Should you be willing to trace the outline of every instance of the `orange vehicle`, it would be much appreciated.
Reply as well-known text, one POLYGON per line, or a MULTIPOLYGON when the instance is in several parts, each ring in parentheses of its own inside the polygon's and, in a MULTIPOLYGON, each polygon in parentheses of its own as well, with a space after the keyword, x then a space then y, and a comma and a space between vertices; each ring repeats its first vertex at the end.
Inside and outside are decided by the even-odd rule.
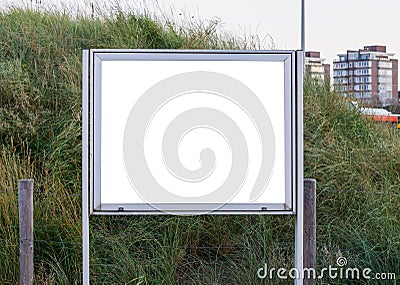
POLYGON ((387 122, 392 124, 398 129, 400 129, 400 114, 393 114, 389 111, 385 109, 379 108, 369 108, 359 107, 357 102, 353 101, 352 100, 352 105, 356 107, 361 113, 362 114, 368 117, 371 117, 374 121, 383 122, 387 122))
POLYGON ((399 130, 400 128, 400 115, 396 114, 392 114, 390 115, 374 115, 372 116, 374 121, 386 122, 391 123, 397 127, 399 130))

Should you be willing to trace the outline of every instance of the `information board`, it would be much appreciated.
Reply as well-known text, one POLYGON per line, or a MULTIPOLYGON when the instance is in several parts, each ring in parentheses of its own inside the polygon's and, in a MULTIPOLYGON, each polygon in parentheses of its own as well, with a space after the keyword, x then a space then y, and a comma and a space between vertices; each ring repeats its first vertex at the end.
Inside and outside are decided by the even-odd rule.
POLYGON ((83 179, 90 196, 90 214, 202 214, 206 213, 217 214, 296 214, 296 194, 302 178, 302 91, 299 83, 302 78, 302 52, 289 51, 147 50, 91 50, 83 65, 88 67, 87 78, 83 78, 84 111, 83 146, 89 149, 83 159, 84 168, 83 179))

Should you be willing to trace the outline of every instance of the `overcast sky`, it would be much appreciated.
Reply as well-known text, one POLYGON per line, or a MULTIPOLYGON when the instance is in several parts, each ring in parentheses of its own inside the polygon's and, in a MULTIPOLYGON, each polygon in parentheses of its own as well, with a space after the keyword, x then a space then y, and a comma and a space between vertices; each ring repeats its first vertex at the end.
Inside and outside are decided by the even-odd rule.
MULTIPOLYGON (((306 0, 306 50, 315 50, 321 52, 321 56, 331 62, 336 57, 337 53, 342 53, 349 49, 357 49, 367 45, 379 44, 387 46, 388 52, 396 53, 396 57, 400 58, 400 34, 398 30, 399 24, 400 0, 382 0, 378 1, 366 0, 306 0)), ((250 33, 257 34, 262 39, 271 36, 277 48, 282 49, 296 49, 300 47, 301 0, 166 0, 120 0, 134 6, 145 6, 150 10, 154 10, 157 14, 163 9, 179 20, 180 14, 188 15, 194 19, 205 19, 220 18, 225 30, 235 32, 241 35, 250 33)), ((42 3, 59 2, 76 4, 80 3, 101 2, 93 0, 41 0, 42 3)), ((24 1, 30 4, 30 0, 14 1, 20 3, 24 1)), ((32 0, 33 4, 39 0, 32 0)))
MULTIPOLYGON (((306 0, 306 49, 321 51, 321 56, 332 62, 338 53, 342 53, 349 49, 357 49, 367 45, 377 44, 386 45, 389 52, 396 52, 396 57, 400 57, 400 35, 399 30, 400 0, 382 0, 378 1, 366 0, 306 0)), ((244 27, 263 37, 269 33, 279 49, 294 49, 300 47, 301 0, 248 0, 244 1, 226 0, 164 0, 162 5, 174 5, 176 9, 181 9, 204 18, 216 16, 226 23, 226 28, 237 31, 244 27)))

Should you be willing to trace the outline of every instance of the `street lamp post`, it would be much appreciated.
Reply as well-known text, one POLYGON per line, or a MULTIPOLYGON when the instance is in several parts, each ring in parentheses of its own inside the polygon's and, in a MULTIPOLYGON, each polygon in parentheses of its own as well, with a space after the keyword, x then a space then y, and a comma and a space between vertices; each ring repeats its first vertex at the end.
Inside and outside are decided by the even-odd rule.
POLYGON ((302 0, 301 7, 301 48, 305 53, 305 0, 302 0))

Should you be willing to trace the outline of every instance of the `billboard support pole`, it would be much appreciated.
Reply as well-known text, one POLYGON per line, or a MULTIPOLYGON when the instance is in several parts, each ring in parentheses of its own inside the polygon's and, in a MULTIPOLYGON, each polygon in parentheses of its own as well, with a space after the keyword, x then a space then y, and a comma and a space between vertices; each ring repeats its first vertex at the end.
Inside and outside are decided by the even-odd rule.
POLYGON ((297 146, 297 193, 296 202, 297 200, 296 209, 295 236, 295 267, 299 275, 295 278, 294 285, 303 285, 303 280, 302 275, 303 271, 304 247, 304 205, 303 190, 304 186, 303 177, 303 111, 303 69, 304 51, 297 51, 297 65, 296 63, 297 73, 296 83, 297 93, 296 101, 298 113, 296 118, 298 118, 296 123, 298 132, 296 144, 297 146))
POLYGON ((89 124, 88 115, 89 115, 88 108, 88 74, 89 52, 88 50, 83 50, 82 73, 82 270, 83 274, 82 278, 82 284, 89 285, 89 218, 88 195, 88 153, 89 149, 88 138, 88 122, 89 124))

